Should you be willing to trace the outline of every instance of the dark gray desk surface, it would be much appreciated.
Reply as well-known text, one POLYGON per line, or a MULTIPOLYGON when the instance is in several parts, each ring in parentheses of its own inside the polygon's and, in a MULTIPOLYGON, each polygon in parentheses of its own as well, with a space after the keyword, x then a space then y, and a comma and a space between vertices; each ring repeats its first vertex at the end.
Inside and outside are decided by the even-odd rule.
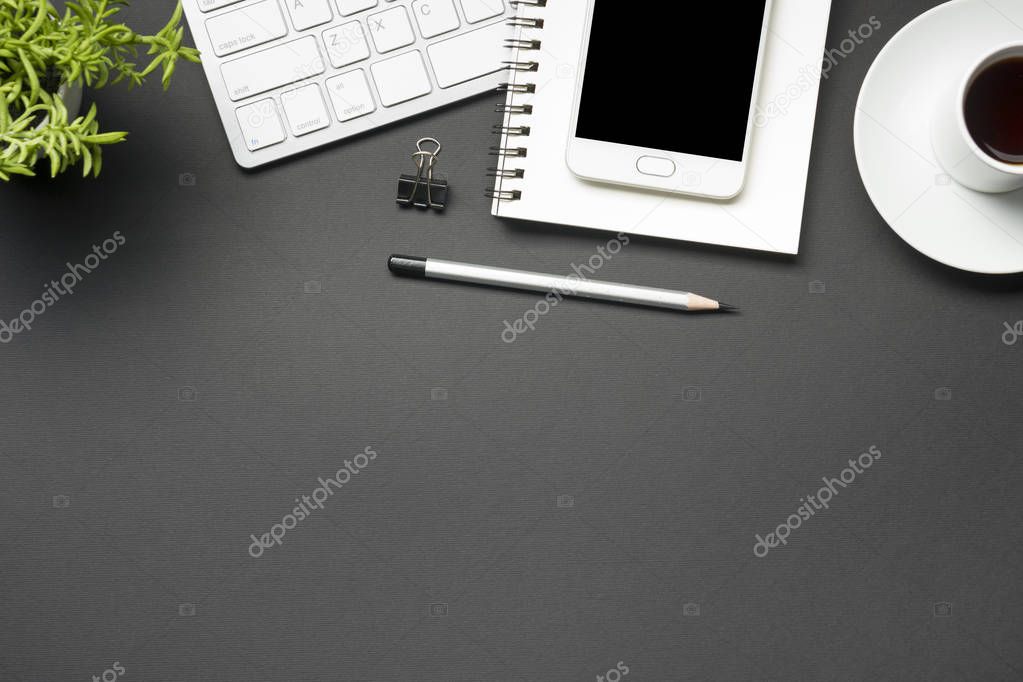
MULTIPOLYGON (((385 255, 404 251, 560 273, 589 257, 607 235, 494 220, 482 195, 495 97, 489 96, 253 174, 234 166, 200 68, 182 68, 170 93, 103 91, 97 97, 107 128, 133 130, 130 142, 110 151, 100 181, 19 182, 0 188, 0 317, 13 318, 54 278, 118 229, 127 243, 0 353, 0 680, 89 680, 120 662, 127 681, 594 680, 623 661, 628 679, 1003 680, 1023 678, 1023 483, 1022 346, 1002 344, 1003 322, 1023 319, 1023 280, 974 277, 931 263, 902 243, 875 213, 858 179, 851 138, 855 98, 870 61, 895 32, 934 0, 836 1, 828 44, 834 46, 874 14, 884 27, 838 66, 822 89, 801 255, 790 259, 637 238, 600 273, 603 278, 696 289, 743 306, 741 317, 697 317, 583 302, 563 304, 511 346, 500 341, 501 326, 535 304, 534 295, 391 278, 385 255), (454 196, 444 216, 402 211, 394 206, 395 181, 417 136, 439 136, 454 196), (248 556, 249 536, 266 532, 324 477, 370 445, 380 456, 259 560, 248 556), (851 459, 876 444, 884 457, 762 560, 753 556, 754 535, 770 532, 851 459)), ((140 3, 125 15, 155 28, 171 5, 140 3)))

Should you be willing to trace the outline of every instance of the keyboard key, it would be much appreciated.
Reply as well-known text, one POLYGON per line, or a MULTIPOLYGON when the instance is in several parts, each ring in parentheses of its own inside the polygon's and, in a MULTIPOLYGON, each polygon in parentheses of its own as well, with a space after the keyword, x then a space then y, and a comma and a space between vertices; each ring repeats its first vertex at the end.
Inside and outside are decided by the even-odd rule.
POLYGON ((365 74, 361 68, 326 80, 326 86, 336 114, 339 121, 348 121, 372 113, 376 108, 365 74))
POLYGON ((368 18, 369 30, 378 52, 385 53, 414 43, 416 39, 413 29, 409 20, 407 10, 402 6, 396 6, 388 10, 372 15, 368 18))
POLYGON ((412 5, 414 15, 424 38, 431 38, 455 30, 461 25, 452 0, 415 0, 412 5))
POLYGON ((329 60, 335 68, 340 68, 370 57, 370 49, 360 21, 353 21, 327 30, 323 34, 323 38, 329 60))
POLYGON ((236 109, 236 114, 245 143, 250 151, 255 151, 282 142, 287 138, 273 99, 265 99, 236 109))
POLYGON ((427 49, 438 83, 444 89, 501 70, 504 66, 503 61, 510 59, 510 53, 504 46, 504 41, 507 36, 507 28, 502 21, 431 45, 427 49))
POLYGON ((199 9, 203 12, 209 12, 241 1, 239 0, 198 0, 199 9))
POLYGON ((284 0, 296 30, 305 30, 326 23, 332 19, 332 14, 327 0, 284 0))
POLYGON ((287 34, 287 28, 275 0, 265 0, 238 10, 222 14, 206 20, 206 28, 217 56, 223 56, 273 40, 287 34))
POLYGON ((466 19, 470 23, 476 23, 499 15, 504 12, 504 7, 503 0, 460 0, 466 19))
POLYGON ((297 137, 325 128, 330 124, 329 116, 318 85, 312 84, 282 93, 281 100, 285 115, 288 120, 292 133, 297 137))
POLYGON ((348 16, 377 6, 379 0, 337 0, 338 10, 342 16, 348 16))
POLYGON ((304 79, 323 72, 325 67, 314 36, 309 36, 260 51, 222 64, 221 69, 230 98, 235 101, 304 79))
POLYGON ((420 51, 414 50, 407 53, 376 63, 371 67, 381 102, 384 106, 389 107, 428 94, 432 88, 420 51))

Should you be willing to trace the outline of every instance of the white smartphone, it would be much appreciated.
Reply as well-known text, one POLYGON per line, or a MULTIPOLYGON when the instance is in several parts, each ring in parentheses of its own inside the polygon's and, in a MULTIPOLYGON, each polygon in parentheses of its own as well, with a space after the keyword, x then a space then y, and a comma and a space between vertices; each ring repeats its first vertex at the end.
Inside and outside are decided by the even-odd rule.
POLYGON ((629 9, 611 0, 590 0, 566 159, 572 172, 583 179, 718 199, 735 198, 744 186, 772 0, 745 0, 741 2, 669 2, 629 9))

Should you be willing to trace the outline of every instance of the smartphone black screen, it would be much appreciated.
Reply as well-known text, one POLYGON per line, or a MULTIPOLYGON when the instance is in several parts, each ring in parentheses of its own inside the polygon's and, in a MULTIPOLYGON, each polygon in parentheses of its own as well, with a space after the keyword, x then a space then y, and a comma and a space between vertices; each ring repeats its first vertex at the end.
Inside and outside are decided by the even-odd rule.
POLYGON ((624 4, 607 0, 596 0, 576 133, 576 137, 737 161, 742 161, 758 56, 766 1, 697 3, 683 2, 624 4))

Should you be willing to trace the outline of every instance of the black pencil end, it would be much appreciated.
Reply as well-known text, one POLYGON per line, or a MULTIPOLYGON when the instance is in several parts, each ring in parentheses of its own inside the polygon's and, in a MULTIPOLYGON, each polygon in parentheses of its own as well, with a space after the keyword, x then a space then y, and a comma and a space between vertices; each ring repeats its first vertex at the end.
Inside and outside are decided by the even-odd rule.
POLYGON ((412 256, 408 256, 395 254, 388 257, 388 268, 395 275, 407 277, 425 278, 426 274, 426 258, 412 256))
POLYGON ((718 304, 720 311, 729 312, 737 312, 740 310, 736 307, 725 303, 719 303, 718 304))

